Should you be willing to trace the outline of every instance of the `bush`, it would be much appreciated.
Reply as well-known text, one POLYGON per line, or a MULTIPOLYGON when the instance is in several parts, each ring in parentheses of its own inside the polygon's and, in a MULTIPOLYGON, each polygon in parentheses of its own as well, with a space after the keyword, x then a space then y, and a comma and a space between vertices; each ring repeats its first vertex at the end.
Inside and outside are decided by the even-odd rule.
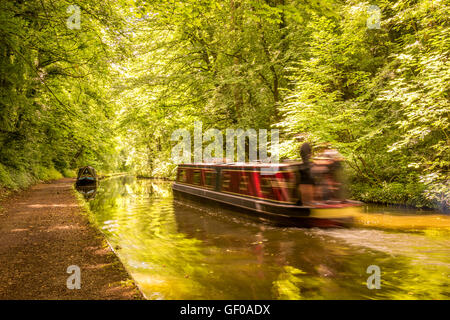
POLYGON ((26 188, 37 180, 34 177, 25 171, 16 169, 0 164, 0 186, 3 187, 15 190, 22 188, 26 188))
POLYGON ((2 186, 8 188, 14 189, 17 187, 13 180, 11 177, 9 170, 5 166, 0 163, 0 186, 2 186))
POLYGON ((53 180, 62 178, 62 176, 60 172, 59 172, 55 169, 53 167, 49 168, 39 166, 35 172, 35 175, 37 179, 46 181, 49 180, 53 180))
POLYGON ((410 183, 404 184, 396 182, 391 183, 383 182, 382 187, 361 183, 355 183, 350 186, 350 190, 353 198, 361 201, 370 203, 393 204, 412 206, 421 208, 422 207, 437 208, 436 205, 428 200, 425 195, 426 186, 420 183, 410 183))
POLYGON ((34 176, 22 170, 12 170, 11 173, 11 177, 14 182, 16 185, 15 189, 25 188, 36 182, 37 180, 34 176))
POLYGON ((62 170, 62 174, 64 177, 71 178, 76 178, 76 172, 74 170, 68 169, 64 169, 62 170))
POLYGON ((0 164, 0 187, 4 187, 10 189, 16 190, 18 189, 25 188, 35 183, 40 180, 46 181, 51 180, 62 178, 62 174, 52 167, 48 168, 41 166, 39 166, 32 168, 31 172, 26 171, 17 169, 0 164))

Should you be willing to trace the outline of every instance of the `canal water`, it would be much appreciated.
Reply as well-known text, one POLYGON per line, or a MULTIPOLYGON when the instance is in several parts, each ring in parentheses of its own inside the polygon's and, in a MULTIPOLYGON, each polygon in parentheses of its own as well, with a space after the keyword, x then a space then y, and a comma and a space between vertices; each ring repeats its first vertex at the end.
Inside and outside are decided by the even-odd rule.
MULTIPOLYGON (((359 227, 344 229, 318 229, 284 228, 232 212, 220 212, 199 204, 187 204, 173 199, 170 182, 122 177, 101 181, 94 198, 89 201, 92 218, 104 233, 124 264, 148 299, 450 299, 450 234, 448 230, 437 227, 413 230, 402 230, 359 227), (379 266, 381 273, 380 289, 367 289, 367 279, 372 275, 366 272, 370 265, 379 266)), ((408 215, 417 213, 374 206, 367 208, 367 214, 408 215)))

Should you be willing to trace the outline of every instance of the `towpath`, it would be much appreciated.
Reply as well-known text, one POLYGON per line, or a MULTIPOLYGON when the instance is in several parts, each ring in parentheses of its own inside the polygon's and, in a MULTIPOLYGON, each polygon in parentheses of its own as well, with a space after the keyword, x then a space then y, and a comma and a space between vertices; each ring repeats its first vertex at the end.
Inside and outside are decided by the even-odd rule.
POLYGON ((142 296, 117 257, 107 245, 101 233, 89 224, 74 194, 72 187, 74 179, 62 179, 48 183, 41 183, 21 192, 15 193, 0 203, 0 299, 142 299, 142 296), (68 289, 66 282, 71 274, 67 273, 67 267, 75 265, 80 268, 81 289, 68 289))

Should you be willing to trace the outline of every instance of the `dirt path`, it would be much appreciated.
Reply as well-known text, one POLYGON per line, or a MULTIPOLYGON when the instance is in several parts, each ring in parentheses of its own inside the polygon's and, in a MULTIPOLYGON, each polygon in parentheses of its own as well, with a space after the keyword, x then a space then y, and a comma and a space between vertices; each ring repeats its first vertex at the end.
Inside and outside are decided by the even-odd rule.
POLYGON ((63 179, 47 184, 38 184, 27 190, 13 195, 2 201, 0 211, 0 299, 143 299, 141 295, 118 259, 106 244, 100 232, 90 226, 79 205, 72 189, 73 179, 63 179), (78 265, 81 271, 81 289, 68 289, 66 283, 69 276, 66 269, 71 265, 78 265))

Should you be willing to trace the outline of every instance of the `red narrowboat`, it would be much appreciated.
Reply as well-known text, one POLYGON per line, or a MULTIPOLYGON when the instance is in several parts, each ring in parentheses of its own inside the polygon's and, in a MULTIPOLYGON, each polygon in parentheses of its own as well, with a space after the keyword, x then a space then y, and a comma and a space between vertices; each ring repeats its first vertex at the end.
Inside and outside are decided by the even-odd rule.
MULTIPOLYGON (((178 166, 177 177, 172 187, 176 198, 199 200, 203 202, 212 202, 226 208, 242 211, 275 220, 279 222, 302 227, 338 227, 349 226, 353 221, 353 217, 359 210, 362 203, 345 199, 322 199, 307 205, 302 205, 300 192, 298 186, 300 182, 301 162, 289 162, 277 164, 249 163, 221 164, 210 163, 192 164, 182 164, 178 166)), ((317 184, 316 188, 321 185, 317 184)))

